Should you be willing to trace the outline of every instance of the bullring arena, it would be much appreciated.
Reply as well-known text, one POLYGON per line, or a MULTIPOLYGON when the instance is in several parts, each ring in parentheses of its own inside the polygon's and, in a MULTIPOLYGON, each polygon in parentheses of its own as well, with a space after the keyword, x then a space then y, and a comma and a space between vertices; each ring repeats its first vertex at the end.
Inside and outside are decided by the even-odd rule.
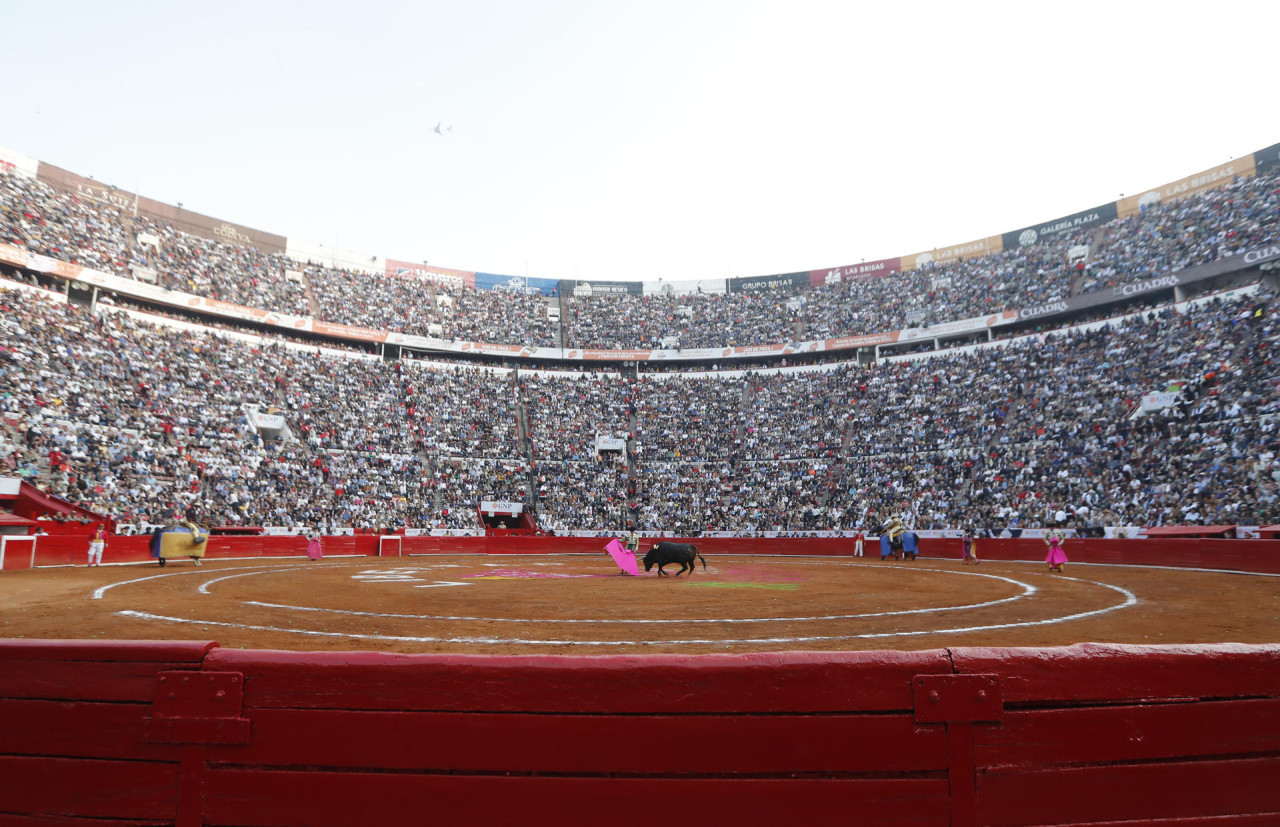
POLYGON ((1280 279, 1280 143, 1141 194, 955 246, 841 267, 663 285, 519 277, 336 252, 153 201, 0 147, 0 464, 0 827, 256 827, 443 824, 672 825, 818 824, 1226 827, 1280 825, 1280 372, 1272 314, 1280 279), (697 544, 703 557, 691 574, 620 576, 603 545, 631 529, 697 544), (920 536, 918 560, 880 559, 876 535, 920 536), (1065 542, 1066 570, 1047 570, 1046 539, 1065 542), (962 563, 960 533, 978 537, 980 564, 962 563), (106 543, 103 565, 85 565, 93 536, 106 543))
MULTIPOLYGON (((3 571, 0 582, 4 642, 0 642, 0 824, 418 824, 426 800, 434 817, 454 824, 595 823, 604 807, 610 824, 814 821, 851 808, 861 824, 1275 824, 1280 810, 1274 779, 1280 768, 1280 673, 1278 568, 1275 541, 1069 541, 1067 571, 1048 573, 1039 540, 988 540, 981 565, 962 565, 956 540, 924 540, 915 562, 849 556, 833 542, 780 540, 744 554, 742 541, 702 540, 707 567, 684 577, 621 576, 594 538, 474 540, 405 539, 389 546, 375 537, 326 538, 328 557, 309 561, 300 538, 212 538, 204 562, 117 562, 94 568, 56 564, 80 552, 73 542, 48 539, 41 567, 3 571), (52 773, 75 779, 72 792, 40 782, 52 773)), ((118 557, 145 557, 137 538, 117 538, 118 557)))
POLYGON ((210 558, 202 568, 180 559, 165 567, 119 564, 96 569, 58 568, 7 574, 0 587, 6 609, 0 632, 4 637, 178 640, 209 637, 230 648, 456 654, 683 654, 943 648, 957 646, 1059 646, 1082 642, 1140 644, 1267 643, 1280 631, 1280 573, 1078 563, 1062 574, 1048 573, 1041 562, 990 559, 978 566, 962 565, 956 554, 908 562, 864 557, 768 555, 710 553, 709 567, 683 577, 623 577, 604 553, 370 556, 328 557, 322 560, 210 558))

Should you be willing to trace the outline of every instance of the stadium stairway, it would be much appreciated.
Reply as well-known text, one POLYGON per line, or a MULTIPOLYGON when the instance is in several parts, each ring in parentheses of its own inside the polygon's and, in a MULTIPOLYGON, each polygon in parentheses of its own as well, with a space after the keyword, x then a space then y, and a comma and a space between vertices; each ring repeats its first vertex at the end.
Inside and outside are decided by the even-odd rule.
POLYGON ((1107 225, 1103 224, 1096 228, 1090 237, 1088 248, 1088 252, 1083 260, 1085 267, 1079 271, 1070 286, 1068 296, 1074 297, 1083 291, 1086 281, 1090 274, 1088 267, 1094 257, 1094 252, 1098 247, 1107 230, 1107 225))
POLYGON ((301 271, 301 276, 304 289, 304 294, 313 318, 320 318, 321 314, 321 309, 320 304, 314 293, 310 279, 304 266, 301 271))

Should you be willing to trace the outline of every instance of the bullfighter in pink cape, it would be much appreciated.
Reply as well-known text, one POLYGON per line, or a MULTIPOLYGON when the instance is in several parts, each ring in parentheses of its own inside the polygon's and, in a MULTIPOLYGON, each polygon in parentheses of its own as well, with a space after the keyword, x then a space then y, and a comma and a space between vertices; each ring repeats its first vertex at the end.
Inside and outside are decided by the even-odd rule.
POLYGON ((1062 566, 1069 561, 1062 547, 1066 537, 1060 530, 1052 529, 1045 535, 1045 542, 1050 547, 1046 560, 1050 572, 1061 573, 1062 566))
POLYGON ((610 541, 606 546, 606 550, 621 570, 618 574, 623 575, 638 576, 638 565, 634 554, 638 549, 639 539, 634 531, 630 530, 625 534, 622 543, 615 539, 610 541))

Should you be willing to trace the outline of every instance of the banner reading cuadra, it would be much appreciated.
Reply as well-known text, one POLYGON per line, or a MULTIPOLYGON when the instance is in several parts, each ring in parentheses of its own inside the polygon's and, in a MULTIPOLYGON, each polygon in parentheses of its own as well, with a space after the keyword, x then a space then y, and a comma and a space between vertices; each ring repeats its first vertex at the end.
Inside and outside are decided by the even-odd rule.
POLYGON ((1003 250, 1003 238, 999 235, 912 255, 904 256, 901 260, 901 269, 905 271, 931 264, 937 264, 989 255, 1003 250))
POLYGON ((1138 212, 1145 207, 1164 202, 1175 201, 1232 183, 1236 178, 1253 176, 1256 171, 1254 155, 1246 156, 1137 195, 1126 197, 1117 202, 1119 218, 1123 218, 1138 212))

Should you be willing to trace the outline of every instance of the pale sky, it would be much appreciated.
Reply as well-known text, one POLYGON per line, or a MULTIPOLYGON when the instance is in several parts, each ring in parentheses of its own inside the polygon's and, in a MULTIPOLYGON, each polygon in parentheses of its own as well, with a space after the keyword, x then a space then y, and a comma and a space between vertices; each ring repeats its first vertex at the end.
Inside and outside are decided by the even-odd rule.
POLYGON ((1280 27, 1280 2, 965 3, 606 0, 591 2, 75 2, 3 3, 6 96, 0 115, 0 145, 142 195, 264 231, 367 253, 483 272, 539 277, 637 280, 716 278, 810 270, 919 252, 1017 229, 1154 187, 1280 142, 1272 36, 1280 27))

